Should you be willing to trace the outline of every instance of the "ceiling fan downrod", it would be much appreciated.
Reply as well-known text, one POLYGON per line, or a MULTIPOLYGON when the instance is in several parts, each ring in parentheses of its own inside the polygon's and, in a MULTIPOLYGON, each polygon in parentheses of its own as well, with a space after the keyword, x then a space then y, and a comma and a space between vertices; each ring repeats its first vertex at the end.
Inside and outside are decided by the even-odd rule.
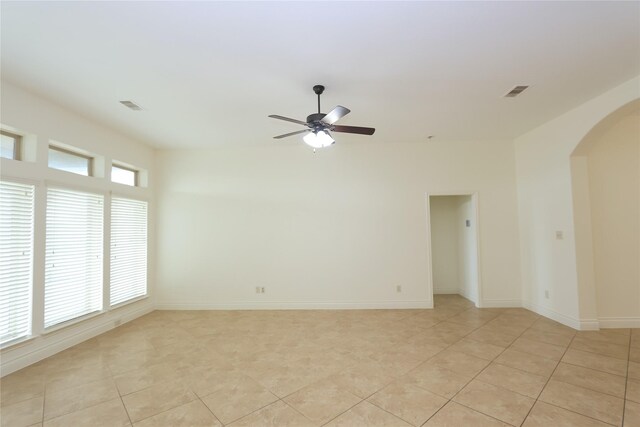
POLYGON ((317 94, 318 100, 318 114, 322 113, 321 112, 320 96, 324 91, 325 87, 322 85, 315 85, 313 88, 314 92, 317 94))

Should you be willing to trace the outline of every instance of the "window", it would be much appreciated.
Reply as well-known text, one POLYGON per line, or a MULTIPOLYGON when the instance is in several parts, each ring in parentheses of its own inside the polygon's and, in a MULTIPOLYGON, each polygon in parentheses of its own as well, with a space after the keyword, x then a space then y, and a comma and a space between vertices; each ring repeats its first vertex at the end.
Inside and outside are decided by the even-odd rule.
POLYGON ((21 141, 21 136, 2 130, 0 130, 0 157, 10 159, 19 160, 20 145, 21 141))
POLYGON ((111 177, 111 181, 113 182, 131 186, 137 186, 137 179, 138 171, 121 166, 112 165, 111 177))
POLYGON ((112 306, 147 294, 147 202, 136 200, 113 197, 111 208, 111 233, 110 302, 112 306))
POLYGON ((54 146, 50 146, 48 152, 48 166, 51 168, 62 170, 73 173, 86 176, 90 176, 92 171, 91 170, 92 161, 91 157, 76 153, 60 148, 54 146))
POLYGON ((0 345, 29 335, 31 327, 33 240, 34 203, 34 186, 30 185, 5 181, 0 181, 0 345))
POLYGON ((44 326, 49 327, 102 309, 103 263, 103 195, 49 188, 47 193, 45 277, 45 302, 44 326))

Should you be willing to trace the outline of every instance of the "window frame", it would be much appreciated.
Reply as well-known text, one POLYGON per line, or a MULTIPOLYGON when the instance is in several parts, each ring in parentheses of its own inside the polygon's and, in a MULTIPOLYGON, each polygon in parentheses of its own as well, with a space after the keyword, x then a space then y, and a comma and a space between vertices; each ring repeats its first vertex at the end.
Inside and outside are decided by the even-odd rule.
POLYGON ((0 129, 0 134, 12 138, 14 141, 13 154, 13 158, 7 160, 16 160, 20 161, 22 156, 21 157, 22 147, 22 140, 23 136, 22 135, 11 132, 4 129, 0 129))
MULTIPOLYGON (((68 185, 70 184, 47 181, 44 190, 45 216, 44 221, 45 233, 43 245, 44 247, 44 262, 42 290, 42 323, 41 335, 43 336, 64 328, 101 315, 109 311, 105 304, 104 296, 106 279, 105 281, 106 237, 105 228, 107 221, 106 210, 107 200, 111 199, 109 192, 91 188, 81 185, 68 185), (47 219, 49 206, 49 190, 58 190, 89 194, 93 196, 101 196, 102 218, 101 237, 102 241, 101 250, 101 270, 102 268, 100 291, 102 295, 100 299, 100 308, 73 318, 68 319, 48 326, 46 324, 46 295, 47 275, 46 271, 47 267, 47 243, 48 223, 47 219)), ((73 175, 84 176, 78 174, 73 175)))
POLYGON ((116 184, 129 186, 130 187, 139 187, 139 175, 140 171, 139 170, 132 167, 122 165, 121 163, 116 162, 112 162, 111 166, 110 177, 110 182, 116 184), (134 173, 134 185, 130 186, 127 184, 125 184, 113 181, 113 168, 115 167, 124 170, 129 171, 134 173))
POLYGON ((10 150, 4 150, 4 159, 18 161, 3 163, 7 170, 2 175, 3 180, 34 185, 32 237, 30 328, 29 334, 0 344, 0 350, 7 351, 25 346, 50 334, 62 333, 87 325, 117 316, 151 300, 154 294, 151 268, 153 257, 152 213, 155 202, 148 184, 148 169, 123 161, 115 160, 109 155, 103 155, 101 149, 95 152, 84 144, 75 146, 19 130, 0 124, 0 131, 8 145, 14 143, 10 150), (101 195, 103 204, 102 221, 102 296, 101 309, 45 327, 45 318, 47 262, 47 221, 46 214, 49 208, 48 192, 52 188, 101 195), (147 202, 146 227, 146 266, 145 294, 111 305, 111 240, 112 228, 110 207, 113 198, 123 198, 147 202), (49 166, 49 158, 41 150, 46 149, 48 153, 68 154, 73 171, 49 166), (132 185, 111 181, 108 169, 109 165, 127 172, 123 174, 132 185), (22 160, 32 163, 38 168, 22 166, 22 160), (97 179, 73 178, 77 175, 93 177, 97 179), (139 187, 130 189, 124 187, 139 187))
POLYGON ((34 180, 17 177, 9 175, 3 175, 1 181, 22 185, 32 186, 32 204, 31 208, 32 212, 31 225, 31 247, 30 284, 30 296, 29 294, 30 303, 28 321, 29 326, 28 333, 22 336, 17 337, 0 344, 0 350, 4 351, 11 347, 19 345, 32 340, 38 336, 37 325, 35 321, 36 306, 35 302, 36 286, 35 278, 36 276, 36 257, 37 247, 36 226, 37 219, 36 211, 39 188, 39 183, 34 180))
POLYGON ((109 195, 109 250, 109 279, 106 285, 109 296, 109 303, 105 310, 111 310, 145 299, 149 298, 150 294, 149 283, 149 238, 150 234, 149 217, 149 212, 151 204, 147 198, 133 196, 111 192, 109 195), (111 295, 112 290, 111 286, 113 280, 111 276, 113 264, 112 265, 113 257, 112 249, 113 247, 113 199, 120 199, 129 200, 137 202, 142 202, 146 204, 146 210, 145 227, 146 231, 145 238, 145 293, 124 301, 119 302, 116 304, 112 304, 111 295))
MULTIPOLYGON (((94 157, 89 155, 77 152, 70 149, 64 148, 54 144, 48 144, 48 150, 58 151, 59 152, 77 157, 87 159, 87 177, 94 177, 94 157)), ((81 174, 62 169, 49 166, 49 160, 47 157, 47 164, 48 168, 52 169, 66 172, 81 176, 86 176, 81 174)))

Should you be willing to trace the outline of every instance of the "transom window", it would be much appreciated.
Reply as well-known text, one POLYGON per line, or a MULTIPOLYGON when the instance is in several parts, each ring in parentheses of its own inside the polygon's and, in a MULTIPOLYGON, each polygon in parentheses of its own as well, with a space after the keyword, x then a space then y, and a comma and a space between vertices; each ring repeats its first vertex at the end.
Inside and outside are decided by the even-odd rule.
POLYGON ((19 160, 20 146, 22 136, 13 133, 2 130, 0 130, 0 157, 15 160, 19 160))
POLYGON ((54 146, 50 146, 48 153, 48 167, 61 170, 81 175, 88 176, 92 175, 92 158, 75 152, 54 146))
POLYGON ((113 182, 131 186, 138 186, 138 171, 127 167, 114 164, 111 171, 111 181, 113 182))

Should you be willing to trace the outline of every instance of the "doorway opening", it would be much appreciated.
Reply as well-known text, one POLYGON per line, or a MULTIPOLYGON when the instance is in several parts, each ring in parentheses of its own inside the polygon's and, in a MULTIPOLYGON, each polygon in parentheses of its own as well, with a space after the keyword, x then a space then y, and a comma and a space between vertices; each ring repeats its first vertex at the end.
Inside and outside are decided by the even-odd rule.
MULTIPOLYGON (((479 268, 479 244, 477 210, 477 194, 468 194, 429 195, 428 199, 430 267, 431 287, 433 295, 442 295, 441 299, 448 298, 443 295, 459 295, 473 302, 476 306, 480 307, 481 295, 479 268)), ((436 297, 433 304, 437 304, 436 297)))

